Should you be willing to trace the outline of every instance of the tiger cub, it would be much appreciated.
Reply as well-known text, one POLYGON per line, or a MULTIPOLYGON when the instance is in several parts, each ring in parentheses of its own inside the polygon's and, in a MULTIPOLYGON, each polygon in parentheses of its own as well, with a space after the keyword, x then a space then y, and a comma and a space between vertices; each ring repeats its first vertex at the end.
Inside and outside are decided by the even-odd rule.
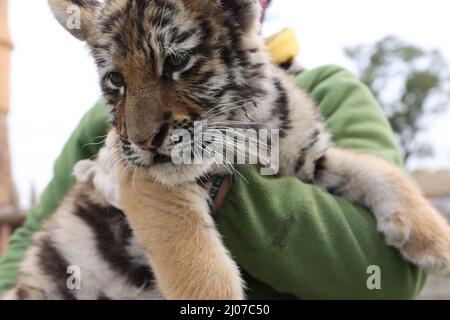
MULTIPOLYGON (((387 243, 397 248, 406 259, 427 270, 450 274, 450 229, 446 222, 428 203, 401 170, 377 157, 336 148, 332 142, 317 108, 307 94, 296 87, 292 79, 270 61, 260 34, 260 4, 254 0, 48 0, 57 20, 74 36, 86 42, 98 67, 101 87, 105 98, 111 108, 113 153, 120 158, 116 166, 120 188, 121 205, 129 223, 150 259, 158 288, 165 299, 243 299, 243 285, 238 269, 223 246, 209 216, 204 193, 195 181, 217 169, 214 156, 209 153, 207 144, 194 145, 203 150, 203 161, 195 164, 174 163, 171 152, 178 146, 187 144, 184 139, 171 139, 180 127, 195 132, 196 126, 221 132, 231 129, 264 129, 279 130, 279 174, 293 176, 368 208, 377 220, 378 228, 385 236, 387 243)), ((235 139, 223 139, 228 150, 236 146, 235 139)), ((225 158, 225 166, 233 171, 232 159, 225 158)), ((65 250, 70 251, 75 242, 69 242, 65 250)), ((88 253, 97 252, 91 246, 88 253)))
POLYGON ((74 170, 77 183, 58 209, 33 238, 34 242, 21 265, 18 283, 4 298, 8 300, 54 300, 137 299, 141 300, 170 298, 211 299, 244 298, 243 285, 238 268, 222 243, 206 204, 209 198, 208 184, 195 182, 174 186, 165 186, 156 182, 145 171, 138 168, 123 172, 123 159, 117 151, 119 142, 113 128, 106 140, 106 146, 102 148, 96 160, 84 160, 77 163, 74 170), (154 260, 149 257, 141 242, 150 247, 152 238, 159 240, 152 244, 170 252, 170 262, 173 268, 168 268, 155 275, 151 266, 161 264, 160 256, 156 255, 154 260), (138 212, 144 215, 128 217, 128 219, 147 220, 139 226, 135 226, 140 233, 136 236, 122 210, 122 202, 138 202, 146 209, 138 212), (200 282, 207 274, 218 274, 223 283, 214 281, 200 282), (167 276, 177 284, 175 292, 171 292, 163 280, 167 276), (190 266, 178 270, 180 261, 190 266), (185 287, 182 283, 197 284, 197 287, 185 287), (123 187, 132 193, 121 192, 123 187))

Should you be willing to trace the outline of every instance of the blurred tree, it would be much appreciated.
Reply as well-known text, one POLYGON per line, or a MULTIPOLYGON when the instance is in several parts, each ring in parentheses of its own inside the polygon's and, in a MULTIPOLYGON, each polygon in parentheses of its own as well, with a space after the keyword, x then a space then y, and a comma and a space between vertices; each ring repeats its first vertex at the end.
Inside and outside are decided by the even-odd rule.
POLYGON ((443 111, 449 106, 450 98, 450 78, 449 67, 439 50, 428 51, 415 46, 393 36, 389 36, 371 45, 361 45, 344 49, 346 56, 351 59, 357 68, 358 76, 371 90, 380 103, 403 149, 406 163, 413 157, 424 157, 433 155, 433 145, 428 141, 424 141, 422 133, 426 130, 432 116, 443 111))

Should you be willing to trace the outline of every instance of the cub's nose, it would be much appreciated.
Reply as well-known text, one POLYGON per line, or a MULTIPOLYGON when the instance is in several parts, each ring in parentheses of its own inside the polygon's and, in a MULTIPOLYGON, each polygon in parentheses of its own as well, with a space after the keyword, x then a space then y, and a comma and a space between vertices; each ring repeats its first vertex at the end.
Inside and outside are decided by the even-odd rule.
POLYGON ((161 147, 165 140, 167 136, 169 129, 168 123, 163 125, 156 131, 143 141, 135 142, 136 145, 143 150, 155 150, 161 147))

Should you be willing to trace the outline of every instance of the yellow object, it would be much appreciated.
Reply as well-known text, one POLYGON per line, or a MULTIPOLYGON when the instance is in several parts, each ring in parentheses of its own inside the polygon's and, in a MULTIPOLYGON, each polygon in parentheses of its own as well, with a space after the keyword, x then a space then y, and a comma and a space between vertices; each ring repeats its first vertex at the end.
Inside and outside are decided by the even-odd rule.
POLYGON ((300 51, 300 47, 297 39, 296 34, 294 29, 289 27, 290 28, 286 28, 265 40, 266 46, 268 51, 271 55, 274 63, 278 64, 289 63, 298 55, 300 51))

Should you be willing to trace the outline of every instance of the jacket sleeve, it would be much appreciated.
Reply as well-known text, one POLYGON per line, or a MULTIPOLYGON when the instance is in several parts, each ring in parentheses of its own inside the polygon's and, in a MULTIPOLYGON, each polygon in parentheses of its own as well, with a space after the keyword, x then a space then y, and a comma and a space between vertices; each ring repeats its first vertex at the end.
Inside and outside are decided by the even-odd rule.
POLYGON ((95 156, 102 145, 102 141, 105 139, 108 127, 107 120, 107 109, 105 103, 102 101, 98 103, 85 115, 65 146, 61 154, 54 164, 54 175, 52 180, 47 187, 40 200, 39 204, 31 209, 28 214, 24 225, 15 232, 9 243, 8 249, 5 255, 1 257, 0 264, 0 296, 10 289, 14 287, 18 274, 18 265, 24 258, 25 253, 32 242, 32 235, 41 228, 42 222, 52 214, 58 207, 65 196, 74 184, 74 179, 72 175, 72 171, 75 164, 80 160, 89 158, 95 156))
MULTIPOLYGON (((423 287, 426 277, 425 273, 402 259, 396 250, 386 245, 382 236, 377 230, 375 220, 369 212, 348 202, 344 199, 329 194, 314 186, 305 184, 295 178, 284 177, 278 178, 260 176, 258 167, 242 168, 241 173, 246 179, 237 178, 219 214, 218 223, 226 244, 245 272, 251 287, 257 286, 266 290, 266 296, 256 291, 248 290, 249 297, 266 298, 275 294, 268 288, 273 288, 280 294, 290 295, 302 299, 414 299, 423 287), (372 289, 371 284, 380 284, 381 290, 372 289), (374 275, 373 270, 380 270, 379 279, 374 275)), ((376 154, 397 165, 401 165, 401 154, 396 144, 390 127, 379 106, 367 88, 346 71, 336 67, 329 66, 305 72, 296 78, 297 83, 311 94, 318 104, 336 143, 339 147, 376 154)))

